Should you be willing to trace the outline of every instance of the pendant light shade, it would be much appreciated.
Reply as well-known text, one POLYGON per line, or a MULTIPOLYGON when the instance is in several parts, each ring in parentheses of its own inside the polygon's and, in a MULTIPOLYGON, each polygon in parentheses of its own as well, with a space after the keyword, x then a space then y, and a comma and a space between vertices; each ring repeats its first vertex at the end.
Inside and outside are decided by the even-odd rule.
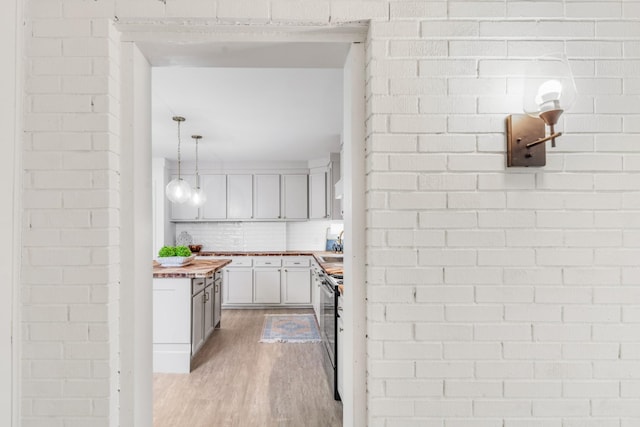
POLYGON ((198 186, 194 189, 192 191, 191 197, 190 201, 192 205, 197 207, 201 206, 206 202, 207 198, 207 197, 203 189, 198 186))
POLYGON ((189 200, 192 194, 192 189, 188 182, 180 178, 177 178, 172 180, 167 184, 166 189, 166 195, 169 200, 174 203, 183 203, 189 200))
POLYGON ((187 201, 191 198, 192 190, 188 182, 187 182, 181 178, 181 166, 180 147, 181 143, 180 134, 180 124, 185 121, 185 117, 175 116, 172 119, 177 122, 178 130, 178 177, 170 181, 165 188, 166 197, 173 203, 183 203, 187 201))
POLYGON ((200 186, 200 181, 198 163, 198 143, 202 136, 198 135, 191 135, 195 142, 196 152, 196 187, 192 191, 190 202, 193 206, 200 207, 206 202, 207 198, 206 194, 200 186))

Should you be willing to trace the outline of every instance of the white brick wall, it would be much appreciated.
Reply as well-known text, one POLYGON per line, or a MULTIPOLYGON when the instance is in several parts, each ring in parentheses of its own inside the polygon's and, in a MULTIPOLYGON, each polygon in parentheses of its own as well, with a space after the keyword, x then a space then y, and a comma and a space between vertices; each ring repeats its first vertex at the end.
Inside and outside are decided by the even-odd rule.
POLYGON ((640 7, 633 1, 326 1, 292 0, 163 2, 155 0, 29 0, 26 11, 24 187, 24 235, 22 285, 22 419, 24 425, 77 426, 116 424, 117 405, 117 282, 119 274, 118 245, 118 46, 110 22, 113 16, 145 18, 181 17, 253 24, 290 22, 323 23, 372 19, 368 56, 367 218, 368 224, 368 425, 386 427, 633 427, 640 426, 638 340, 639 269, 640 188, 638 182, 640 7), (504 115, 517 112, 518 91, 511 76, 529 56, 565 49, 575 70, 580 94, 574 110, 566 113, 560 126, 566 134, 549 154, 546 168, 505 170, 504 115))
POLYGON ((382 342, 385 352, 370 354, 369 379, 377 388, 369 397, 369 424, 384 421, 386 426, 461 426, 552 427, 640 425, 640 417, 630 400, 638 372, 623 353, 636 357, 637 317, 623 318, 623 312, 637 302, 638 275, 622 284, 623 270, 638 263, 637 214, 638 170, 634 153, 638 151, 638 71, 636 50, 640 15, 632 2, 494 2, 451 1, 445 2, 390 2, 391 23, 398 33, 389 33, 390 24, 373 22, 371 34, 375 44, 386 43, 386 57, 374 55, 376 86, 388 88, 383 97, 374 94, 370 121, 382 114, 386 120, 370 130, 369 158, 383 152, 394 161, 387 170, 368 164, 368 185, 385 205, 369 204, 369 226, 387 233, 387 244, 404 250, 393 254, 379 247, 369 252, 369 266, 386 269, 386 281, 370 281, 367 289, 377 305, 386 305, 383 317, 369 323, 371 343, 382 342), (580 93, 574 111, 566 113, 562 126, 565 133, 556 150, 548 148, 548 167, 537 169, 505 169, 504 116, 520 110, 520 98, 510 77, 521 70, 524 58, 563 49, 571 59, 580 93), (396 366, 404 377, 392 379, 391 368, 379 373, 380 362, 406 361, 411 356, 415 363, 415 374, 404 379, 410 371, 405 364, 396 366), (393 353, 391 347, 442 344, 442 353, 393 353), (413 326, 411 340, 375 334, 378 327, 388 331, 386 322, 404 331, 413 326), (444 232, 436 247, 414 237, 426 230, 444 232), (409 111, 411 96, 419 96, 418 113, 409 111), (446 2, 446 17, 432 9, 446 2), (418 213, 418 224, 413 225, 409 211, 418 213), (416 22, 421 26, 419 36, 411 36, 416 22), (437 195, 446 197, 444 205, 437 203, 437 195), (444 131, 438 120, 447 119, 444 131), (411 399, 414 406, 402 406, 411 399))
POLYGON ((26 67, 24 175, 25 199, 22 277, 22 383, 26 385, 21 395, 22 425, 70 426, 75 425, 108 425, 118 411, 118 265, 118 153, 115 145, 101 144, 106 139, 118 137, 117 121, 119 105, 117 34, 98 23, 113 16, 113 2, 27 1, 25 42, 26 67))

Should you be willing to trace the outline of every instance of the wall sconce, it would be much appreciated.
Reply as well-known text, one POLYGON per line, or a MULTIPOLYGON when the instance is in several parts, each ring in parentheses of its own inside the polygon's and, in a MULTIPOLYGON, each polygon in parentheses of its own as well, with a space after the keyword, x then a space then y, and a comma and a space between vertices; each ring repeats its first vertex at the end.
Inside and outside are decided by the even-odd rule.
POLYGON ((555 131, 554 127, 562 113, 571 107, 576 97, 576 87, 567 58, 562 54, 555 54, 537 58, 526 65, 526 74, 524 84, 523 109, 526 114, 511 115, 507 117, 507 166, 544 166, 546 162, 546 156, 545 141, 551 141, 551 146, 555 148, 556 138, 563 134, 555 131), (550 134, 546 134, 545 124, 549 126, 550 134))

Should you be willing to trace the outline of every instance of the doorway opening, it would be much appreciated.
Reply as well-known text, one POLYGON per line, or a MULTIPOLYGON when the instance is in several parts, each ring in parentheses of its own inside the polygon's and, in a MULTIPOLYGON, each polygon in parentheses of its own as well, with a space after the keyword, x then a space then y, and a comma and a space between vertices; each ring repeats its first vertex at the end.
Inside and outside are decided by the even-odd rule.
MULTIPOLYGON (((367 28, 360 26, 351 33, 342 31, 342 42, 349 43, 349 51, 343 67, 346 87, 344 101, 344 176, 345 282, 352 284, 345 294, 345 328, 348 333, 345 337, 345 377, 344 426, 366 425, 366 376, 364 262, 364 120, 364 40, 367 28)), ((131 209, 130 224, 123 221, 122 245, 132 242, 131 251, 137 254, 132 256, 130 263, 123 263, 123 283, 141 281, 148 284, 129 291, 122 290, 121 298, 121 353, 122 373, 121 416, 139 425, 149 425, 151 405, 151 352, 150 307, 151 279, 148 268, 139 268, 140 261, 148 260, 151 237, 149 222, 151 215, 150 207, 133 197, 123 201, 122 212, 131 209)), ((123 164, 123 180, 133 180, 134 192, 151 193, 150 173, 151 169, 149 111, 150 100, 149 85, 150 66, 144 53, 143 41, 138 31, 128 31, 127 23, 120 23, 119 28, 123 36, 123 104, 122 128, 128 130, 123 133, 123 146, 129 146, 132 151, 130 160, 123 164)), ((185 43, 185 33, 162 33, 163 27, 159 24, 153 31, 156 43, 170 45, 177 42, 185 43)), ((234 39, 239 43, 252 37, 255 42, 269 40, 263 29, 247 29, 246 33, 225 34, 224 40, 234 39)), ((325 34, 321 29, 313 34, 316 42, 337 40, 330 28, 325 34)), ((286 37, 286 42, 295 41, 297 36, 304 41, 310 41, 310 36, 293 29, 286 37)), ((272 41, 283 42, 283 30, 280 26, 277 33, 271 33, 272 41)), ((202 42, 202 34, 192 36, 194 41, 202 42)), ((210 38, 215 42, 221 35, 215 32, 210 38)), ((142 200, 151 199, 148 193, 142 200)))

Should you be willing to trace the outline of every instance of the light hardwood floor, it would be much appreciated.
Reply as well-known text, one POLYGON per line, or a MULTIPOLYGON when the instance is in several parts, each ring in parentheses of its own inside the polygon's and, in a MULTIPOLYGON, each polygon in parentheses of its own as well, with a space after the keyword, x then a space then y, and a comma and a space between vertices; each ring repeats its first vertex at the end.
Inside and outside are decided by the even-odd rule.
POLYGON ((289 344, 281 343, 271 344, 259 343, 265 313, 311 313, 311 310, 223 310, 221 322, 222 328, 216 331, 197 355, 190 374, 154 374, 153 386, 154 396, 154 427, 302 427, 342 427, 342 404, 334 401, 322 367, 322 343, 289 344))

